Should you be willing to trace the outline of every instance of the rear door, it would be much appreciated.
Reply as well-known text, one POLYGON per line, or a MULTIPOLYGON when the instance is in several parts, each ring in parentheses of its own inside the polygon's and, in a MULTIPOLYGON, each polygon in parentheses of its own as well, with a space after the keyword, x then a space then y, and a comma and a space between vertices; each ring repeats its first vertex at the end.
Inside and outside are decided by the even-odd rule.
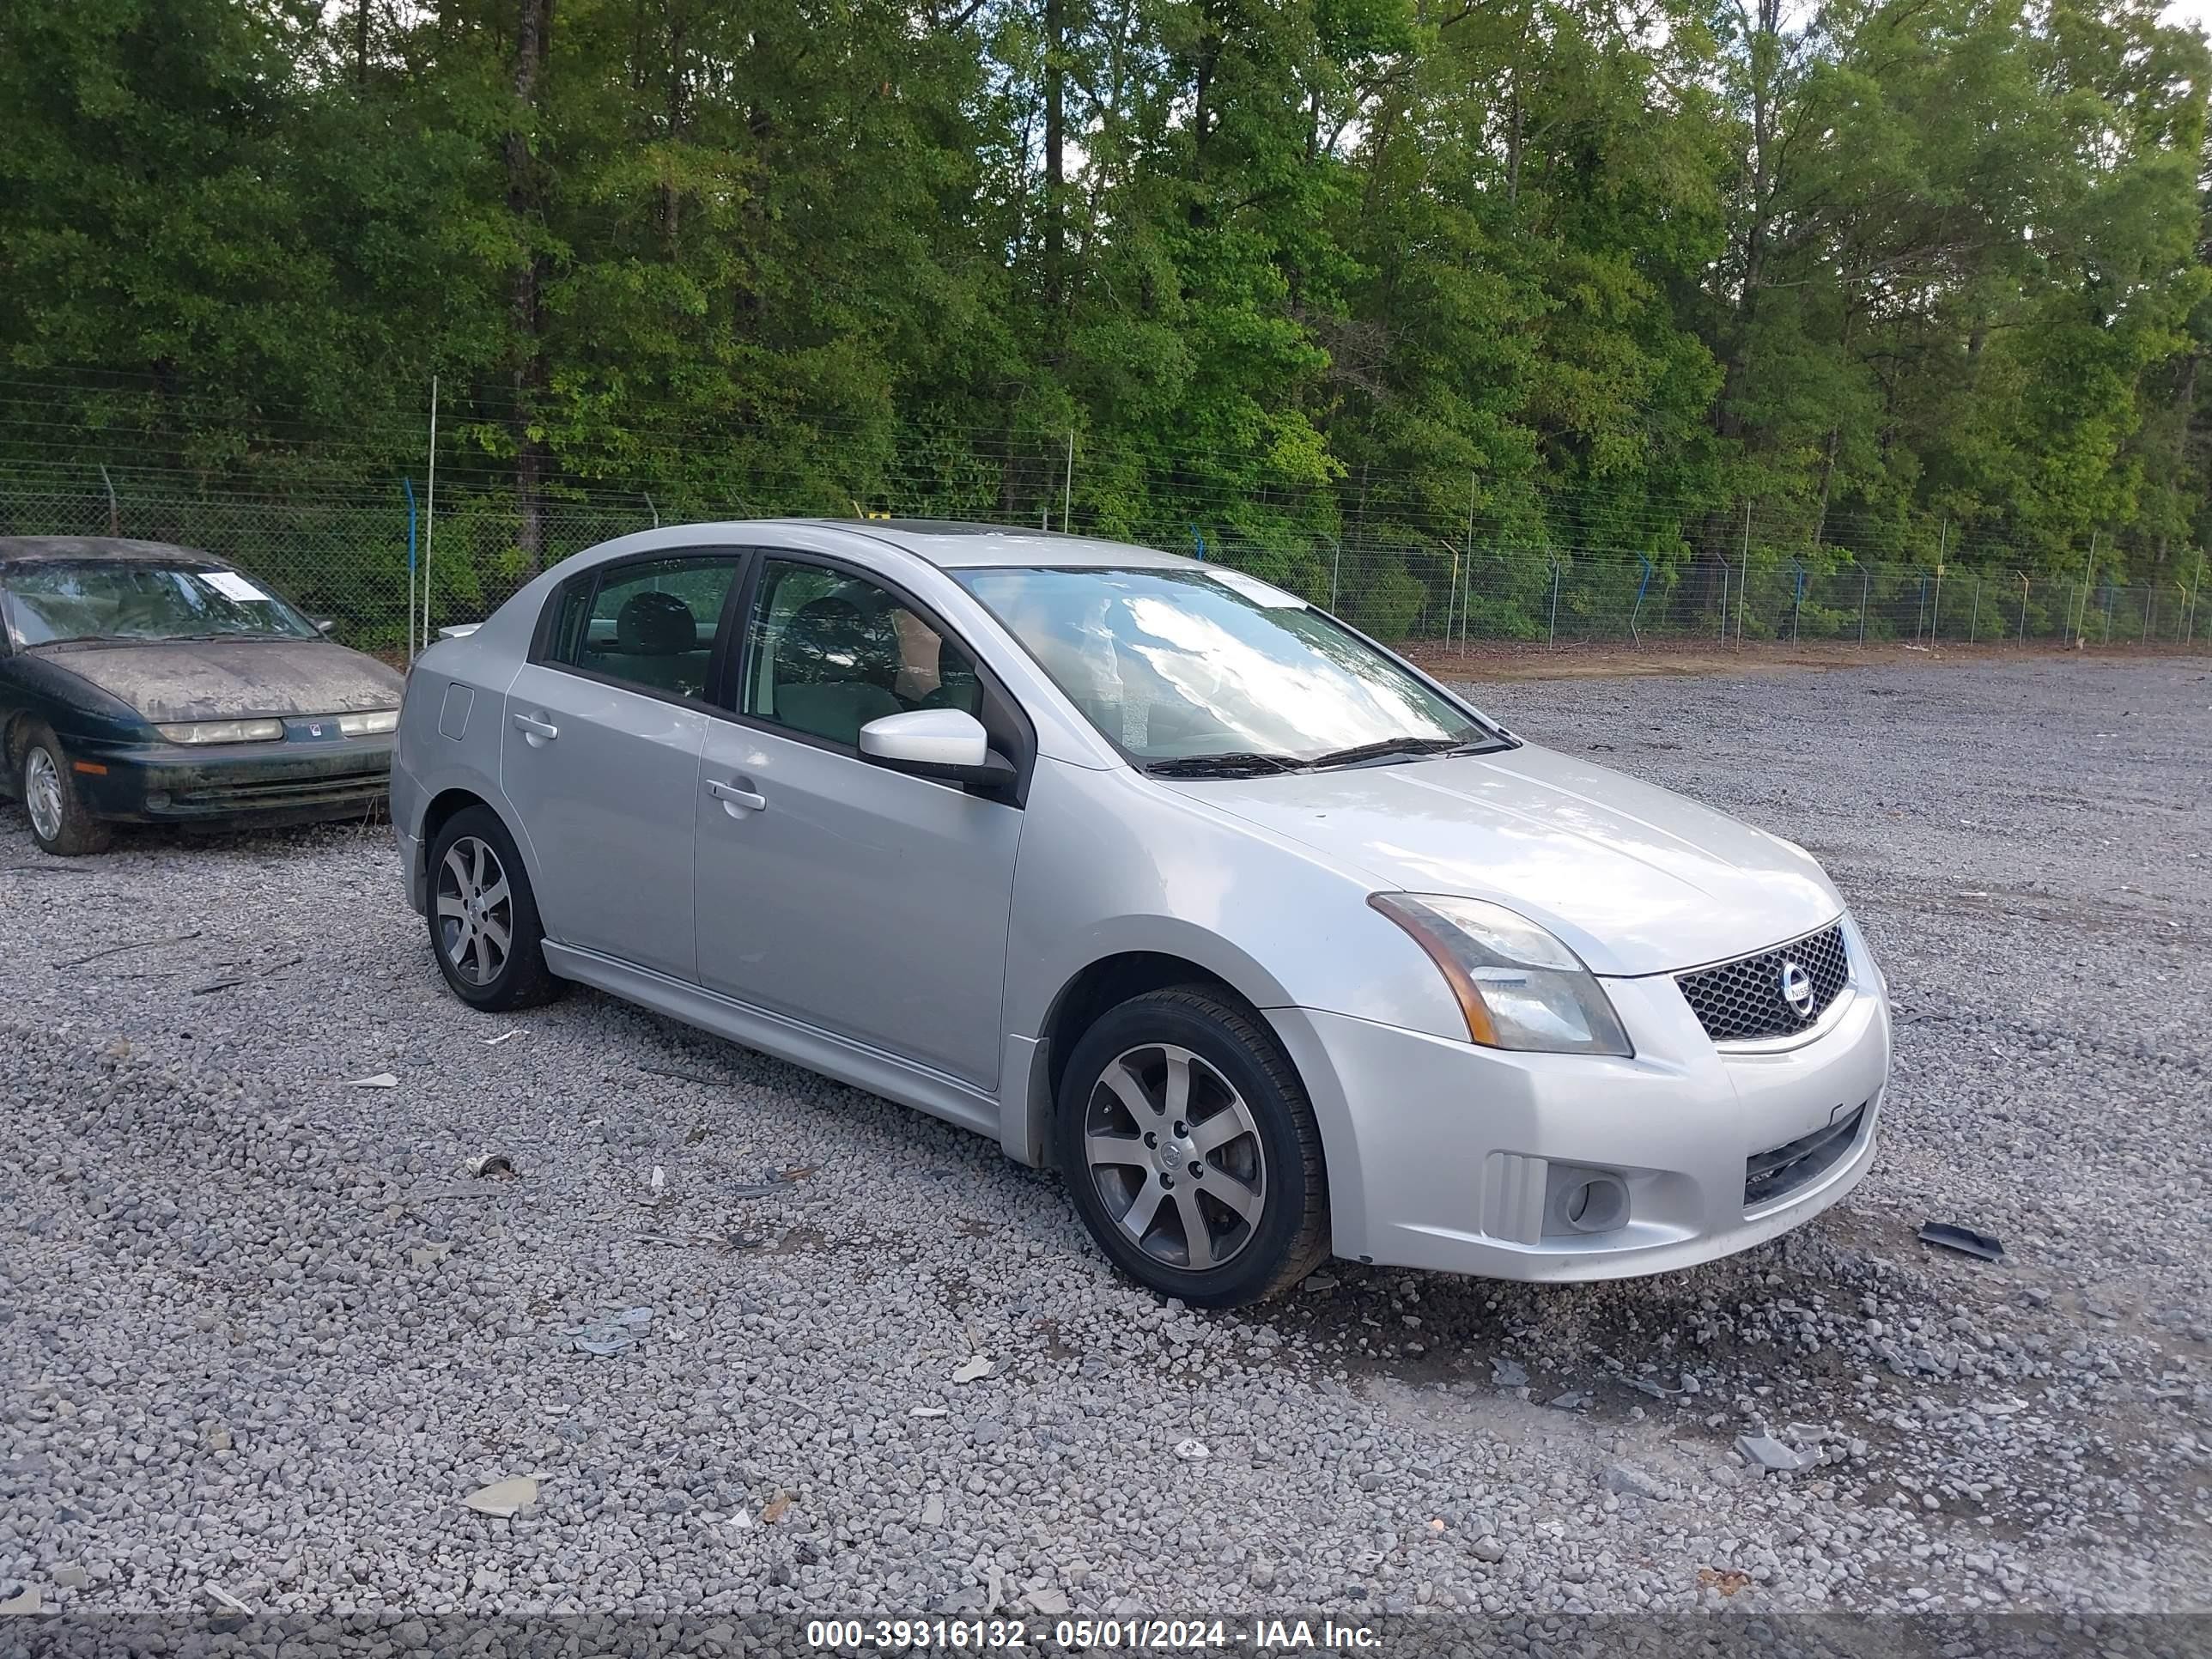
POLYGON ((708 699, 722 671, 726 615, 746 560, 741 550, 720 549, 611 561, 583 573, 556 592, 541 622, 531 657, 507 692, 501 743, 502 788, 519 815, 538 872, 537 902, 549 937, 691 981, 697 978, 692 863, 701 751, 711 719, 708 699))

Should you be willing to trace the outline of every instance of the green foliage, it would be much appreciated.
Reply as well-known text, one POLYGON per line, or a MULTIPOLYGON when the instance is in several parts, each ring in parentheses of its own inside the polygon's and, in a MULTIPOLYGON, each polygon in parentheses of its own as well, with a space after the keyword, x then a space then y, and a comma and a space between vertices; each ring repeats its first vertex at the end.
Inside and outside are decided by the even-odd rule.
MULTIPOLYGON (((1346 545, 1361 561, 1355 619, 1395 637, 1464 615, 1503 628, 1626 611, 1618 572, 1651 559, 1655 610, 1684 605, 1747 556, 1777 581, 1856 555, 2075 573, 2186 580, 2206 540, 2212 281, 2203 223, 2207 46, 2146 0, 1844 0, 1814 11, 1764 0, 11 0, 0 15, 0 356, 21 392, 0 406, 0 462, 106 461, 268 490, 419 477, 428 382, 438 375, 453 605, 481 605, 568 544, 545 514, 585 491, 633 491, 660 514, 886 511, 1061 522, 1182 548, 1200 540, 1319 598, 1346 545), (1472 551, 1518 574, 1455 597, 1450 558, 1472 551), (1543 574, 1604 554, 1604 578, 1543 574)), ((1833 598, 1798 610, 1801 632, 1836 633, 1857 613, 1833 598)), ((389 551, 364 615, 394 604, 389 551)))

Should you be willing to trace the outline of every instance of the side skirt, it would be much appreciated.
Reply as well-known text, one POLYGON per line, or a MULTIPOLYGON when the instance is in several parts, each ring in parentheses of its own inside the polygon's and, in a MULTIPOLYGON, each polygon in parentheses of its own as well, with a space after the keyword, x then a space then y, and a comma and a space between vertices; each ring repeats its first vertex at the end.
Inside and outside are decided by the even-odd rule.
POLYGON ((551 971, 738 1043, 998 1139, 1002 1133, 997 1097, 957 1079, 815 1027, 602 954, 546 940, 542 950, 551 971))

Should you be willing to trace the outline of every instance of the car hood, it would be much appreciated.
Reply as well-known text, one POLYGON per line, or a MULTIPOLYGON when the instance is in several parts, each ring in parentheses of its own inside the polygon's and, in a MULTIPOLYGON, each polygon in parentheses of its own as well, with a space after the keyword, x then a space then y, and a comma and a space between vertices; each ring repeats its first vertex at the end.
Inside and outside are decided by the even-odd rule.
POLYGON ((41 648, 38 655, 123 702, 153 723, 334 713, 398 707, 403 683, 398 672, 372 658, 324 640, 240 639, 128 643, 82 642, 41 648))
POLYGON ((1655 786, 1531 744, 1499 753, 1235 780, 1176 782, 1178 792, 1369 872, 1381 890, 1449 894, 1495 901, 1548 927, 1599 974, 1632 976, 1673 970, 1747 954, 1820 927, 1839 915, 1844 905, 1816 861, 1792 844, 1655 786))

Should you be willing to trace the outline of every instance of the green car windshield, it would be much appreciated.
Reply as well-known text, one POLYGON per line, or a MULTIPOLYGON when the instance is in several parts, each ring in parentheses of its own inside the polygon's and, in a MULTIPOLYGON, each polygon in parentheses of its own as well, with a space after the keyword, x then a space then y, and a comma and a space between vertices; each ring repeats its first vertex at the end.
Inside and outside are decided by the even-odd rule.
POLYGON ((237 572, 160 562, 86 560, 37 562, 16 566, 5 576, 5 620, 18 648, 75 640, 141 641, 212 637, 316 638, 316 628, 294 608, 237 572))

